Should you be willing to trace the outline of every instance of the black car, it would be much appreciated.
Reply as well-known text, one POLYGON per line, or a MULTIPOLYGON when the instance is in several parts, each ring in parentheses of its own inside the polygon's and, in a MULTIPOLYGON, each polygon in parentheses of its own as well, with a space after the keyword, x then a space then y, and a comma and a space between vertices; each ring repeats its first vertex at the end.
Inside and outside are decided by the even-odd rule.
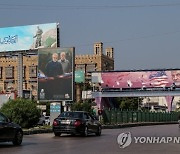
POLYGON ((94 133, 98 136, 102 135, 101 134, 101 125, 99 121, 93 116, 90 113, 82 111, 67 111, 69 112, 64 112, 59 115, 55 120, 54 118, 53 125, 53 131, 55 135, 55 136, 59 136, 63 133, 75 135, 73 134, 80 134, 84 136, 86 136, 90 133, 94 133))
POLYGON ((14 123, 11 122, 6 116, 1 113, 0 114, 0 142, 13 142, 14 145, 21 145, 23 138, 23 133, 22 128, 18 125, 14 123))

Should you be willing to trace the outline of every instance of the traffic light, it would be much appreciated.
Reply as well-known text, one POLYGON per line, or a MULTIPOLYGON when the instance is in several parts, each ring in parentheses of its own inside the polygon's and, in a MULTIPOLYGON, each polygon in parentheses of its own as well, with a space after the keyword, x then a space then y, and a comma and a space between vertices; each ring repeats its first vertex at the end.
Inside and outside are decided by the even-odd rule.
POLYGON ((98 109, 98 115, 102 115, 102 110, 100 109, 98 109))

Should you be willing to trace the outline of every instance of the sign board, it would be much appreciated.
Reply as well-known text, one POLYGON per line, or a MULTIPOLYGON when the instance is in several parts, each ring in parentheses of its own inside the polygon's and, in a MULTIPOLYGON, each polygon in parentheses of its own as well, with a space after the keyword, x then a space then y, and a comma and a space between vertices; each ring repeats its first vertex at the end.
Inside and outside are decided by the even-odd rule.
POLYGON ((50 125, 54 124, 53 123, 53 120, 58 117, 61 112, 61 104, 56 102, 54 102, 50 104, 50 125))
POLYGON ((47 23, 49 24, 30 25, 22 26, 10 27, 0 28, 0 52, 11 51, 30 50, 36 49, 38 48, 42 48, 57 47, 58 34, 57 33, 57 23, 47 23))
POLYGON ((37 105, 38 108, 42 110, 46 110, 46 105, 37 105))
POLYGON ((180 70, 151 70, 143 71, 139 70, 141 71, 123 71, 115 72, 117 71, 111 72, 92 73, 92 82, 97 82, 101 83, 101 86, 102 88, 119 89, 123 88, 128 89, 140 89, 144 88, 151 89, 163 88, 168 87, 168 88, 173 87, 180 88, 180 70))
POLYGON ((56 101, 54 102, 61 101, 72 101, 74 92, 73 93, 74 87, 74 48, 49 48, 39 49, 38 52, 38 100, 43 101, 56 101))
POLYGON ((92 95, 92 91, 82 91, 82 99, 92 99, 93 98, 92 95))
POLYGON ((85 74, 83 70, 79 70, 75 71, 75 82, 78 83, 84 83, 85 81, 85 74))

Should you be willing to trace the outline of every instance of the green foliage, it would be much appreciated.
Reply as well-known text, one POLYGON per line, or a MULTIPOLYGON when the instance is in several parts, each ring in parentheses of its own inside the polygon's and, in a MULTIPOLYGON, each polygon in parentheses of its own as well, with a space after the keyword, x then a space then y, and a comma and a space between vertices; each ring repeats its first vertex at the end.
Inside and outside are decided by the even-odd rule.
POLYGON ((19 98, 15 100, 10 100, 1 107, 0 111, 6 115, 10 120, 20 125, 24 128, 28 128, 32 127, 38 123, 40 115, 40 110, 37 108, 36 103, 35 101, 24 99, 19 98))
POLYGON ((71 110, 74 111, 86 111, 92 113, 93 111, 92 107, 91 109, 91 104, 88 102, 82 102, 84 103, 77 102, 79 103, 75 103, 71 106, 71 110))
POLYGON ((116 98, 118 103, 119 103, 119 108, 124 109, 137 110, 139 105, 139 107, 140 107, 142 103, 142 98, 134 97, 123 97, 121 98, 116 98))

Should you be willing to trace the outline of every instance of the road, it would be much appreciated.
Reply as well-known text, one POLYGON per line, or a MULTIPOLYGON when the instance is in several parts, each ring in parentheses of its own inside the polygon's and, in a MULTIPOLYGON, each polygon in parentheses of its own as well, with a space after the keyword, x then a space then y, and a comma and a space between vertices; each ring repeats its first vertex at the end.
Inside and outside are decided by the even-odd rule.
POLYGON ((13 146, 12 143, 0 143, 0 154, 67 154, 86 154, 90 153, 105 154, 121 153, 130 154, 162 154, 160 153, 167 154, 176 154, 180 153, 180 143, 171 143, 173 142, 167 143, 136 143, 133 139, 131 144, 125 148, 120 148, 118 143, 117 138, 120 133, 129 132, 131 133, 132 137, 171 137, 169 136, 176 137, 180 137, 180 130, 177 124, 172 125, 167 125, 145 126, 128 128, 114 129, 104 129, 102 132, 102 136, 98 137, 92 134, 87 137, 64 135, 60 137, 56 137, 51 133, 44 134, 28 135, 24 136, 24 138, 22 146, 16 147, 13 146))

